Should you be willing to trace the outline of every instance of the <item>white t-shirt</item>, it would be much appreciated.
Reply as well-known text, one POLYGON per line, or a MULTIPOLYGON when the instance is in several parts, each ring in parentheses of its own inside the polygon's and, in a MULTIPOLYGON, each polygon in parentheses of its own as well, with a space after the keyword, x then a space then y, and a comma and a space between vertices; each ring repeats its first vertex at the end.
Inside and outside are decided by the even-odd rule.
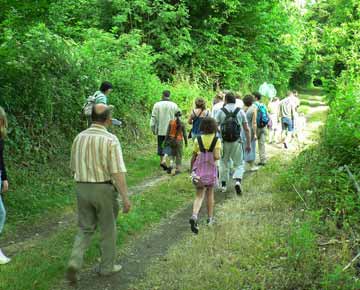
POLYGON ((222 107, 223 109, 224 103, 225 102, 221 101, 219 102, 213 106, 211 113, 211 117, 215 119, 217 114, 221 109, 222 107))
POLYGON ((179 109, 177 105, 173 102, 168 100, 165 100, 158 102, 154 105, 151 118, 150 125, 153 132, 155 134, 159 136, 166 136, 169 123, 170 120, 174 119, 175 113, 180 110, 179 109))
POLYGON ((244 102, 240 99, 236 99, 236 101, 235 106, 241 109, 245 108, 244 107, 244 102))

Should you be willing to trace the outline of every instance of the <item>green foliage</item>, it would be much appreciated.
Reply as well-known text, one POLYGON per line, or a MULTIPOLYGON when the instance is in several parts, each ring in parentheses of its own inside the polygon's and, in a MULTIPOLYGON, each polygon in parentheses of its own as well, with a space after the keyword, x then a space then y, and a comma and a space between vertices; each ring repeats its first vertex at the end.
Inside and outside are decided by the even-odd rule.
POLYGON ((301 269, 307 273, 302 272, 301 280, 297 282, 301 285, 305 281, 301 281, 306 274, 306 281, 312 281, 319 273, 316 272, 318 266, 312 262, 317 259, 316 238, 314 233, 313 233, 309 224, 304 223, 299 226, 294 226, 291 233, 288 238, 288 245, 287 249, 288 253, 288 261, 289 267, 293 268, 294 273, 299 269, 301 269))
POLYGON ((305 197, 312 208, 321 211, 323 220, 329 217, 333 218, 339 227, 343 226, 357 228, 360 220, 359 209, 359 197, 354 188, 353 182, 349 177, 343 166, 347 165, 358 181, 360 174, 360 121, 359 117, 360 111, 360 80, 359 76, 360 42, 358 30, 360 26, 360 9, 358 1, 332 0, 328 1, 317 1, 309 10, 306 16, 309 25, 306 34, 306 55, 299 74, 305 74, 307 79, 321 78, 325 86, 330 107, 330 112, 318 146, 305 151, 294 164, 291 169, 292 176, 288 175, 288 183, 293 183, 304 190, 305 197))
POLYGON ((336 80, 344 70, 353 69, 359 70, 358 64, 359 56, 360 38, 358 33, 360 25, 360 10, 358 1, 354 0, 324 0, 318 1, 310 7, 305 17, 307 23, 305 34, 305 49, 306 53, 302 64, 294 77, 294 81, 300 84, 310 84, 316 78, 321 79, 326 85, 329 91, 334 90, 336 86, 336 80))
POLYGON ((0 93, 2 97, 1 103, 10 115, 10 138, 17 149, 25 153, 31 153, 35 151, 48 148, 49 144, 45 143, 44 136, 52 136, 50 131, 55 130, 54 134, 63 133, 70 137, 82 128, 84 124, 81 120, 81 109, 86 97, 94 92, 98 87, 101 80, 111 79, 116 89, 110 100, 116 107, 116 115, 124 119, 127 127, 138 127, 140 123, 137 115, 130 111, 137 106, 139 115, 146 115, 155 99, 161 94, 162 85, 153 72, 152 64, 155 59, 152 55, 150 47, 140 44, 138 34, 124 35, 119 38, 115 38, 111 35, 94 29, 86 31, 84 35, 84 41, 81 45, 65 40, 47 29, 44 24, 32 28, 23 35, 11 30, 6 31, 5 40, 0 48, 1 62, 0 73, 1 77, 0 93))
POLYGON ((360 285, 360 283, 357 278, 354 277, 353 273, 349 272, 344 272, 342 268, 338 266, 331 272, 326 274, 324 278, 323 277, 322 285, 321 285, 323 289, 334 290, 354 290, 359 289, 360 285))
POLYGON ((116 106, 116 117, 123 119, 126 129, 119 132, 120 136, 131 136, 130 140, 139 140, 141 135, 145 135, 146 119, 154 102, 158 100, 164 87, 168 87, 183 109, 188 110, 194 97, 202 95, 210 101, 209 89, 222 87, 243 91, 256 89, 264 80, 276 84, 279 91, 285 90, 292 73, 300 62, 303 52, 301 39, 302 25, 299 12, 290 2, 257 0, 247 1, 192 1, 138 0, 134 1, 120 0, 100 0, 82 1, 68 0, 36 1, 36 5, 23 2, 2 0, 0 18, 0 87, 1 103, 9 113, 11 149, 15 152, 21 152, 28 155, 43 152, 37 158, 43 160, 55 155, 61 146, 64 150, 75 133, 84 128, 84 122, 81 118, 81 107, 85 98, 97 89, 101 81, 108 80, 114 83, 115 89, 109 101, 116 106), (163 85, 160 80, 172 82, 163 85))

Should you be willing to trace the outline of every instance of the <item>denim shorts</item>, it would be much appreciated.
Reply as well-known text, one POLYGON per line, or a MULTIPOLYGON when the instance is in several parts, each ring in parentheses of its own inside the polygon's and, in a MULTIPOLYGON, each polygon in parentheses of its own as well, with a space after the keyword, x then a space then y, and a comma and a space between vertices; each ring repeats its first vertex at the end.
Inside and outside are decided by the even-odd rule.
POLYGON ((294 130, 294 123, 292 119, 285 117, 283 117, 282 120, 282 130, 287 130, 289 132, 293 132, 294 130))

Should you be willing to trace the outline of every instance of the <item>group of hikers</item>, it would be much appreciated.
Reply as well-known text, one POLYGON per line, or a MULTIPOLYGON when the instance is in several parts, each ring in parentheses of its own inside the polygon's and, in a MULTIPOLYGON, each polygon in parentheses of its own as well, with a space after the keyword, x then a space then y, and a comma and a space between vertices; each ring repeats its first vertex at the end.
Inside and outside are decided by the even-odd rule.
POLYGON ((150 125, 153 133, 157 136, 158 146, 157 152, 160 157, 160 166, 172 176, 181 173, 183 146, 188 146, 188 138, 193 140, 193 152, 190 169, 192 181, 196 189, 196 196, 193 206, 193 210, 190 220, 191 231, 197 234, 199 230, 198 217, 204 198, 207 197, 208 225, 214 224, 214 188, 218 186, 223 193, 227 192, 228 188, 232 181, 236 194, 240 196, 243 192, 242 181, 245 171, 257 171, 260 166, 265 166, 267 161, 266 146, 267 132, 270 131, 269 143, 282 143, 287 150, 296 135, 300 139, 304 126, 305 118, 297 112, 301 102, 296 91, 289 91, 286 98, 280 101, 277 97, 273 98, 267 106, 262 102, 263 96, 257 92, 247 95, 242 98, 240 94, 229 91, 219 92, 214 98, 212 110, 207 110, 205 99, 200 97, 195 100, 195 107, 191 112, 187 121, 192 127, 187 136, 186 126, 182 120, 182 113, 175 102, 170 101, 170 91, 164 91, 161 101, 157 102, 153 107, 150 125), (255 164, 257 147, 259 154, 259 163, 255 164))
MULTIPOLYGON (((270 132, 270 142, 282 142, 284 148, 288 148, 294 136, 294 131, 300 119, 298 112, 300 103, 295 91, 290 93, 281 101, 275 97, 267 106, 263 103, 261 94, 257 93, 249 94, 242 98, 239 94, 229 91, 220 92, 215 96, 211 110, 207 109, 205 98, 195 99, 195 107, 191 112, 187 121, 191 128, 189 135, 182 119, 182 112, 171 98, 171 92, 167 90, 162 93, 162 100, 155 104, 152 111, 150 126, 153 134, 157 136, 157 152, 160 157, 160 167, 173 176, 182 172, 183 147, 188 145, 189 139, 193 141, 191 165, 191 179, 197 191, 190 220, 190 228, 196 235, 199 231, 198 216, 205 196, 207 197, 208 225, 214 224, 214 189, 218 186, 223 193, 233 184, 237 196, 243 195, 242 182, 245 171, 255 171, 261 166, 265 166, 267 161, 265 144, 268 129, 270 132), (257 144, 259 149, 259 163, 255 164, 257 144)), ((103 82, 97 92, 87 100, 83 110, 88 122, 88 128, 77 135, 73 142, 71 153, 71 169, 74 175, 76 189, 78 216, 78 228, 66 273, 67 280, 72 284, 77 284, 78 274, 82 266, 85 252, 97 227, 100 231, 101 260, 96 270, 99 275, 105 276, 113 274, 121 270, 121 265, 116 264, 116 222, 122 200, 123 213, 128 213, 131 208, 126 180, 126 169, 120 143, 117 137, 108 131, 109 126, 121 123, 112 117, 113 106, 108 104, 110 94, 113 88, 111 82, 103 82)), ((9 186, 4 161, 3 150, 7 127, 7 121, 5 111, 0 106, 0 192, 5 193, 9 186)), ((0 234, 5 222, 5 207, 0 197, 0 234)), ((0 250, 0 264, 7 264, 11 260, 0 250)))

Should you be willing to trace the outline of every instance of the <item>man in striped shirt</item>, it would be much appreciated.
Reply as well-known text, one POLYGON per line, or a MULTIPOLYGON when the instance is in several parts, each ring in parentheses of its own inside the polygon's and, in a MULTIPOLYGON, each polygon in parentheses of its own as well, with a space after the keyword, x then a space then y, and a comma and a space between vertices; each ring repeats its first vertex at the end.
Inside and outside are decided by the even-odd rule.
POLYGON ((71 155, 71 168, 74 173, 76 184, 79 230, 75 240, 73 249, 69 263, 67 273, 67 278, 70 283, 77 283, 77 273, 81 268, 83 261, 84 252, 89 245, 93 234, 99 225, 101 240, 100 244, 102 257, 99 269, 99 275, 109 275, 120 271, 121 265, 115 265, 116 253, 116 222, 119 210, 119 192, 124 204, 123 213, 129 212, 131 206, 128 198, 126 181, 125 177, 126 169, 124 164, 120 142, 116 136, 108 132, 106 128, 111 124, 111 116, 112 106, 108 106, 104 104, 97 104, 93 107, 92 118, 93 122, 92 126, 78 135, 75 139, 73 143, 71 155))

